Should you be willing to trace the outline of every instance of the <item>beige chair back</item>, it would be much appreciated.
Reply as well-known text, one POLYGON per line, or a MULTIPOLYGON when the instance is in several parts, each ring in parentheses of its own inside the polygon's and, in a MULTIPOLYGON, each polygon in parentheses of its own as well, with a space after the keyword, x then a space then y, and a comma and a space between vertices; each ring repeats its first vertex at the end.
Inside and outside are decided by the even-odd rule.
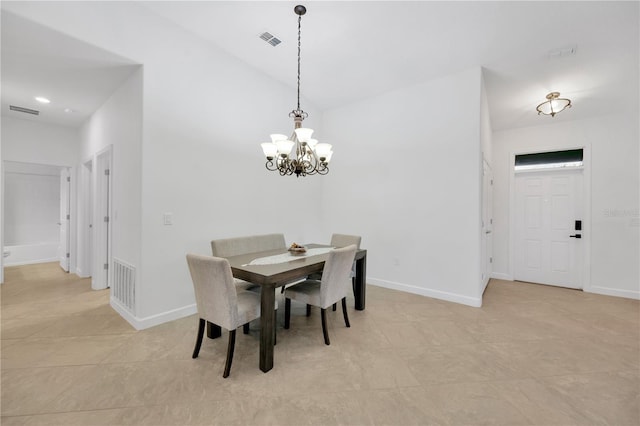
POLYGON ((224 239, 211 240, 212 253, 214 257, 229 257, 244 254, 279 249, 286 249, 284 234, 267 234, 263 235, 258 235, 224 239))
POLYGON ((341 234, 332 234, 330 245, 334 247, 345 247, 352 244, 356 245, 357 249, 360 249, 361 238, 360 236, 341 234))
POLYGON ((354 261, 357 247, 353 244, 346 247, 334 249, 330 253, 323 270, 320 289, 320 300, 321 308, 325 308, 340 300, 346 296, 348 290, 351 286, 351 280, 350 276, 352 265, 354 261))
POLYGON ((230 330, 237 328, 239 324, 236 290, 229 262, 225 259, 191 254, 187 254, 187 260, 194 287, 198 313, 200 318, 216 324, 230 330))

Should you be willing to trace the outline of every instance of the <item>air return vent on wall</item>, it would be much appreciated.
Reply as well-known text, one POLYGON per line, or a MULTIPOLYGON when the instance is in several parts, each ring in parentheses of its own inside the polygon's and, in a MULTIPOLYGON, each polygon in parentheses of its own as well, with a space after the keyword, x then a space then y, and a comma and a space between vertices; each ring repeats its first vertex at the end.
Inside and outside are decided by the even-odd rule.
POLYGON ((268 32, 263 32, 259 37, 274 47, 281 43, 281 40, 280 40, 268 32))
POLYGON ((136 268, 133 266, 117 258, 113 258, 112 296, 121 306, 134 315, 136 314, 136 299, 135 284, 136 268))
POLYGON ((39 115, 39 112, 40 111, 27 108, 11 105, 9 106, 10 110, 19 112, 26 113, 34 115, 39 115))

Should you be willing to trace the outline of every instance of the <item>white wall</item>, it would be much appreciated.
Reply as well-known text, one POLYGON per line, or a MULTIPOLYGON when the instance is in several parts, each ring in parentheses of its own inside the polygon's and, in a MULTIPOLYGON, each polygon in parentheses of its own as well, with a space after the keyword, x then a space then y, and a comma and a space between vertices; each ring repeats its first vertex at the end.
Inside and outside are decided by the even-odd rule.
MULTIPOLYGON (((1 130, 1 143, 2 161, 8 161, 46 165, 70 167, 72 172, 71 191, 71 230, 70 234, 71 248, 71 255, 70 262, 71 270, 75 270, 76 258, 76 234, 75 230, 76 216, 76 188, 75 169, 79 156, 79 134, 77 129, 3 116, 1 130)), ((3 191, 2 196, 4 209, 6 205, 3 191)), ((3 214, 2 222, 6 225, 3 214)), ((4 244, 1 239, 0 244, 4 244)))
POLYGON ((70 167, 77 165, 79 150, 79 134, 77 129, 73 128, 18 119, 3 115, 1 132, 2 138, 2 160, 9 161, 70 167))
POLYGON ((590 158, 586 171, 591 178, 590 210, 591 223, 584 223, 584 233, 590 233, 590 251, 585 274, 585 291, 635 298, 640 298, 640 284, 639 261, 640 256, 639 169, 639 124, 637 105, 626 113, 555 124, 550 117, 540 117, 550 124, 541 126, 495 132, 493 136, 495 193, 494 200, 494 277, 513 279, 513 270, 509 258, 510 249, 509 210, 509 182, 511 170, 510 154, 515 152, 540 151, 571 148, 585 146, 590 158))
MULTIPOLYGON (((291 133, 294 126, 288 114, 295 106, 295 89, 273 80, 221 50, 132 2, 71 2, 67 3, 10 3, 2 6, 12 12, 144 65, 142 89, 142 145, 140 221, 141 234, 139 270, 138 304, 135 318, 126 318, 139 329, 195 312, 194 296, 185 258, 187 252, 210 253, 210 239, 258 233, 283 232, 289 241, 329 240, 319 227, 321 178, 281 177, 265 170, 260 143, 267 141, 270 133, 291 133), (174 225, 163 226, 162 217, 165 212, 173 213, 174 225)), ((304 124, 317 130, 319 139, 326 139, 319 125, 321 118, 314 107, 302 99, 302 106, 311 116, 304 124)), ((114 178, 123 166, 117 157, 114 162, 114 178)), ((342 148, 336 143, 336 158, 342 148)), ((134 187, 139 184, 133 179, 128 183, 134 187)), ((120 210, 116 220, 124 220, 120 210)))
POLYGON ((22 171, 16 170, 10 171, 5 163, 5 203, 4 218, 6 227, 4 241, 5 245, 22 245, 43 242, 57 242, 59 238, 59 230, 58 223, 60 219, 60 169, 55 169, 55 175, 48 171, 44 173, 27 170, 22 171))
MULTIPOLYGON (((142 102, 143 72, 141 68, 132 74, 110 98, 101 106, 81 128, 81 162, 94 161, 93 171, 98 169, 95 163, 96 155, 112 146, 112 168, 111 172, 112 184, 111 190, 112 212, 111 222, 112 238, 112 255, 132 265, 141 265, 141 210, 142 142, 142 102)), ((86 243, 85 234, 90 229, 85 222, 85 216, 81 211, 79 241, 86 243)), ((81 194, 79 205, 86 209, 88 201, 85 194, 81 194)), ((81 264, 86 264, 83 258, 81 264)))
POLYGON ((326 233, 341 232, 363 235, 362 246, 368 249, 367 276, 370 283, 474 306, 481 305, 480 264, 480 212, 481 162, 480 132, 481 72, 478 67, 460 73, 406 88, 325 112, 322 128, 327 138, 337 145, 332 172, 324 178, 322 213, 326 233))

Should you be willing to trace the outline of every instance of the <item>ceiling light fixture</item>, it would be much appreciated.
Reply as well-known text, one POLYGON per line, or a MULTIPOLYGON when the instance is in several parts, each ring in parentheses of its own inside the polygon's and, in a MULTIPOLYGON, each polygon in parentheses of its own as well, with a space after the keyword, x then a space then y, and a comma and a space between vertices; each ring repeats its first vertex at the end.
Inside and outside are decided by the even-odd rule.
POLYGON ((45 104, 49 104, 51 101, 48 99, 44 97, 37 96, 36 98, 35 96, 35 100, 41 103, 45 104))
POLYGON ((559 92, 550 92, 546 97, 547 101, 542 103, 537 106, 538 115, 542 114, 554 116, 565 109, 571 107, 571 100, 564 98, 559 98, 560 94, 559 92))
POLYGON ((294 119, 294 131, 290 138, 282 134, 271 134, 271 142, 261 144, 266 160, 266 168, 271 171, 278 171, 281 176, 296 174, 296 177, 317 174, 324 175, 328 173, 328 165, 333 153, 331 144, 321 143, 311 137, 313 130, 309 128, 302 128, 302 121, 309 115, 300 108, 300 72, 301 32, 301 18, 306 12, 306 8, 301 5, 296 5, 294 11, 298 16, 298 51, 297 108, 288 115, 294 119))

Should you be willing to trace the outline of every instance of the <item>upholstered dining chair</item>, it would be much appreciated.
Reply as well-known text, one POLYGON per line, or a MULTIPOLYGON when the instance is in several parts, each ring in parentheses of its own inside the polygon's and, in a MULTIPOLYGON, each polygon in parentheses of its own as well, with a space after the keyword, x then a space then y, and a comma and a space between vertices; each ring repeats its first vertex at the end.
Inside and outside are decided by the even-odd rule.
POLYGON ((350 282, 350 272, 354 261, 357 248, 355 244, 335 249, 331 251, 325 264, 321 280, 306 280, 285 289, 285 330, 290 327, 291 299, 304 303, 308 306, 316 306, 321 308, 321 320, 325 344, 330 346, 330 341, 326 321, 326 309, 341 299, 344 319, 346 327, 350 327, 346 304, 346 296, 350 282))
MULTIPOLYGON (((361 236, 342 234, 338 234, 334 233, 331 237, 330 245, 337 248, 344 247, 352 244, 356 245, 357 249, 360 249, 361 240, 362 238, 361 236)), ((350 275, 352 279, 352 287, 356 288, 355 287, 355 264, 354 262, 350 275)), ((320 280, 322 275, 321 273, 316 273, 309 276, 308 279, 320 280)), ((336 303, 333 306, 333 311, 336 311, 336 303)), ((310 313, 309 308, 307 311, 308 315, 310 313)))
POLYGON ((260 317, 260 293, 242 290, 238 291, 234 282, 229 263, 226 259, 192 254, 186 254, 187 261, 193 282, 199 319, 199 324, 197 338, 192 358, 197 358, 201 347, 205 326, 205 321, 209 321, 229 330, 229 338, 225 366, 223 375, 226 379, 229 375, 234 353, 236 329, 260 317))
MULTIPOLYGON (((233 256, 264 251, 278 249, 286 249, 284 234, 267 234, 263 235, 257 235, 223 239, 211 240, 212 255, 216 257, 221 257, 225 258, 233 256)), ((234 281, 239 288, 247 290, 260 290, 258 285, 240 279, 234 278, 234 281)))

